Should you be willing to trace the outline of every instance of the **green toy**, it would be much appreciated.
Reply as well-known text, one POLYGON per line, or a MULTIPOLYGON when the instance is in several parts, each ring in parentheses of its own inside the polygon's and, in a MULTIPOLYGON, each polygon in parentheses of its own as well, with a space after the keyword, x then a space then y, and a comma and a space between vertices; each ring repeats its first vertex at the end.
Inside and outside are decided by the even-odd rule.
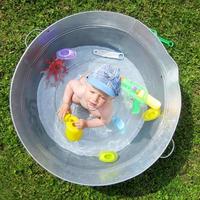
POLYGON ((158 35, 157 31, 153 29, 150 29, 154 34, 155 35, 159 38, 160 41, 170 47, 173 47, 174 46, 174 42, 173 42, 170 40, 168 40, 159 36, 158 35))
POLYGON ((143 115, 144 122, 145 121, 150 121, 155 119, 159 117, 160 115, 161 102, 149 94, 148 95, 148 91, 145 88, 138 84, 128 79, 123 77, 122 79, 121 77, 121 88, 123 92, 124 90, 125 95, 127 95, 132 101, 132 109, 131 107, 132 114, 137 114, 140 112, 140 108, 141 104, 144 104, 150 107, 150 109, 146 111, 143 115))
POLYGON ((121 87, 122 91, 124 91, 127 96, 132 100, 132 106, 131 110, 133 114, 138 114, 140 112, 140 108, 141 104, 146 104, 146 100, 148 95, 148 93, 146 89, 140 85, 126 78, 121 78, 121 87), (143 95, 140 97, 138 96, 138 92, 141 92, 139 91, 144 91, 143 95))

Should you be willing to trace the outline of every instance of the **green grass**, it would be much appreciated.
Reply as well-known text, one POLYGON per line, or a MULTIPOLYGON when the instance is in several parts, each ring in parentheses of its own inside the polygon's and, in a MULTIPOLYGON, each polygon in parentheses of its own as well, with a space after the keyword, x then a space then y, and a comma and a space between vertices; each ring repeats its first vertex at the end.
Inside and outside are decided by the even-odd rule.
POLYGON ((25 199, 29 200, 42 199, 48 200, 77 199, 167 199, 188 199, 197 200, 200 196, 200 88, 200 0, 133 0, 115 0, 111 1, 107 0, 102 1, 98 0, 67 0, 63 1, 43 0, 0 0, 0 62, 0 200, 25 199), (171 157, 165 160, 159 159, 155 164, 142 174, 135 178, 123 183, 107 187, 90 187, 75 185, 61 180, 50 174, 42 168, 30 157, 21 144, 16 134, 10 117, 9 108, 9 97, 10 81, 17 63, 25 50, 24 39, 27 34, 34 28, 40 28, 44 29, 56 21, 66 16, 82 11, 88 11, 90 10, 103 10, 119 12, 134 17, 138 19, 149 27, 156 29, 161 35, 175 42, 175 46, 167 49, 179 66, 180 80, 182 95, 182 110, 180 120, 174 138, 176 145, 175 151, 171 157))

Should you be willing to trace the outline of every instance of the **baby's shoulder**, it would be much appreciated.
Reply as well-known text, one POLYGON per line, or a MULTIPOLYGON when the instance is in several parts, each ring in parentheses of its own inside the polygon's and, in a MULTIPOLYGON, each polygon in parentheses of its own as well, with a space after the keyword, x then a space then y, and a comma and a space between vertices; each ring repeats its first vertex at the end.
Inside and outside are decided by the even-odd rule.
POLYGON ((77 86, 80 87, 85 85, 86 81, 84 77, 80 77, 79 79, 73 79, 69 81, 71 82, 69 82, 72 86, 77 87, 77 86))
POLYGON ((74 79, 70 81, 72 83, 70 83, 72 88, 75 94, 76 93, 79 97, 81 95, 82 97, 82 95, 85 91, 85 84, 82 80, 78 79, 74 79))
POLYGON ((84 76, 80 76, 79 80, 81 84, 85 86, 87 81, 86 82, 86 78, 84 76))

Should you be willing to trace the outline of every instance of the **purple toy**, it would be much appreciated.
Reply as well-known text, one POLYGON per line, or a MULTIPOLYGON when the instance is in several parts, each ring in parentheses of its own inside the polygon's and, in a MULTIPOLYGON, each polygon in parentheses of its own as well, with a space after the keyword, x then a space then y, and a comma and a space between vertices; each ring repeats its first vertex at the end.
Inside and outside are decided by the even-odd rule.
POLYGON ((76 52, 71 49, 67 48, 63 48, 65 49, 62 49, 56 52, 56 55, 57 59, 63 60, 67 61, 65 60, 70 60, 75 58, 76 56, 76 52))

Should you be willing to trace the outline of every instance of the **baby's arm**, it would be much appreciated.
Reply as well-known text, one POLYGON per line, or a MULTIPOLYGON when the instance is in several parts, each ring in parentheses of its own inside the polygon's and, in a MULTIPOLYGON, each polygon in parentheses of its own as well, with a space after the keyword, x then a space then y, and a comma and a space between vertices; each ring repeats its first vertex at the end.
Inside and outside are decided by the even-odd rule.
POLYGON ((71 80, 71 82, 70 80, 66 86, 63 97, 63 100, 61 105, 58 111, 58 117, 62 120, 67 113, 71 112, 70 107, 72 102, 72 98, 74 93, 74 85, 77 85, 77 80, 71 80))
POLYGON ((70 106, 72 102, 72 97, 74 93, 73 86, 73 85, 75 81, 76 80, 73 80, 69 81, 69 82, 66 87, 64 93, 63 100, 63 104, 68 104, 70 106))
POLYGON ((107 124, 108 123, 100 118, 93 118, 95 119, 87 120, 81 119, 77 122, 75 123, 76 127, 80 129, 87 128, 92 128, 102 126, 107 124))
POLYGON ((99 108, 99 112, 100 116, 96 118, 88 120, 81 119, 77 122, 74 124, 79 128, 92 128, 106 125, 107 124, 111 121, 112 115, 112 104, 111 102, 107 104, 100 109, 99 108))

